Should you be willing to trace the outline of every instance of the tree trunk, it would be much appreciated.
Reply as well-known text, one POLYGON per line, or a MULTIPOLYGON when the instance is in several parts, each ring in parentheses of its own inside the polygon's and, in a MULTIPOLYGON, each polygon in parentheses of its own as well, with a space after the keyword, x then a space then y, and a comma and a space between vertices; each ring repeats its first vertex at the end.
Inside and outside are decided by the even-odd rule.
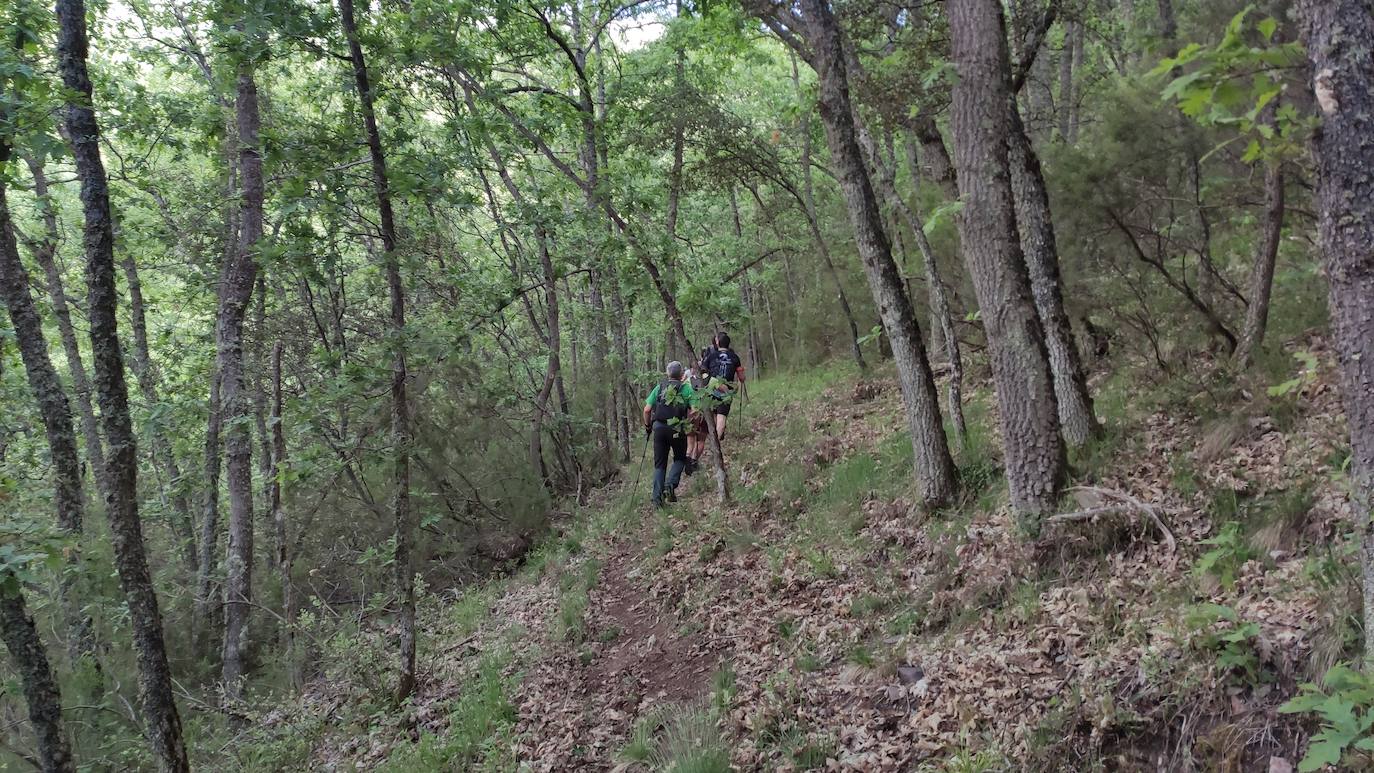
POLYGON ((933 317, 937 320, 943 347, 950 360, 950 374, 947 386, 947 404, 957 446, 962 447, 966 436, 966 424, 962 408, 962 358, 944 285, 938 273, 936 256, 925 234, 921 219, 898 193, 895 184, 895 170, 880 155, 867 131, 860 125, 855 117, 860 141, 875 172, 879 192, 911 230, 922 258, 924 273, 928 288, 933 317))
POLYGON ((270 424, 272 450, 269 495, 269 504, 273 526, 275 562, 281 586, 283 646, 293 688, 300 690, 303 686, 303 675, 295 638, 295 602, 292 575, 292 561, 295 557, 290 552, 282 483, 286 453, 286 446, 283 422, 283 388, 282 371, 283 343, 279 340, 273 346, 271 358, 272 390, 270 424))
POLYGON ((217 588, 219 516, 219 481, 222 463, 220 433, 222 422, 220 395, 221 380, 218 365, 212 362, 210 369, 210 386, 207 404, 207 425, 204 446, 204 472, 205 486, 200 530, 198 571, 196 593, 195 630, 199 650, 204 652, 206 643, 210 640, 220 611, 217 588))
MULTIPOLYGON (((170 489, 170 499, 173 511, 173 530, 180 544, 183 562, 190 573, 197 574, 199 565, 195 532, 195 521, 182 473, 166 431, 160 424, 153 422, 149 429, 153 450, 153 459, 160 477, 170 489)), ((141 283, 133 254, 126 251, 120 261, 130 298, 130 316, 134 342, 130 365, 138 381, 144 401, 151 412, 159 403, 158 377, 152 362, 146 327, 146 317, 141 283)))
POLYGON ((629 345, 629 319, 620 285, 619 273, 613 264, 607 264, 612 273, 609 277, 611 312, 611 330, 617 361, 612 369, 617 408, 616 421, 616 432, 621 452, 620 460, 622 464, 629 464, 633 450, 631 430, 634 398, 628 375, 631 364, 629 345))
MULTIPOLYGON (((1374 144, 1369 139, 1374 136, 1374 18, 1367 0, 1303 0, 1300 9, 1322 123, 1314 138, 1319 219, 1319 241, 1329 284, 1329 307, 1352 445, 1351 488, 1357 519, 1363 530, 1362 547, 1364 631, 1374 631, 1374 493, 1374 144)), ((1364 669, 1374 668, 1374 636, 1365 635, 1364 669)))
POLYGON ((1054 510, 1064 476, 1065 452, 1058 426, 1053 383, 1041 327, 1018 238, 1008 160, 1010 74, 1001 7, 997 0, 952 0, 948 5, 955 68, 958 76, 953 99, 953 120, 960 194, 965 207, 960 220, 961 241, 987 332, 1012 504, 1019 515, 1032 518, 1054 510))
POLYGON ((1082 21, 1075 21, 1073 25, 1072 48, 1072 67, 1075 76, 1068 97, 1069 101, 1068 108, 1069 118, 1067 139, 1070 144, 1077 144, 1080 122, 1081 94, 1085 78, 1082 71, 1085 41, 1085 31, 1082 21))
POLYGON ((1248 368, 1252 363, 1255 353, 1262 345, 1265 334, 1277 254, 1281 238, 1284 216, 1284 180, 1281 160, 1271 160, 1266 163, 1265 178, 1265 206, 1262 237, 1256 249, 1250 280, 1249 303, 1243 329, 1235 357, 1242 368, 1248 368))
MULTIPOLYGON (((804 214, 814 243, 826 269, 827 274, 836 288, 837 298, 849 330, 852 355, 861 373, 868 369, 862 351, 860 330, 844 289, 842 280, 837 270, 819 225, 814 196, 814 188, 811 164, 811 131, 810 126, 811 108, 802 104, 800 133, 802 143, 800 164, 802 173, 804 214)), ((803 101, 795 53, 791 58, 793 83, 799 103, 803 101)))
POLYGON ((925 170, 926 177, 935 181, 949 201, 959 201, 956 169, 951 159, 937 124, 932 116, 923 113, 914 118, 909 131, 908 142, 914 136, 915 146, 919 148, 920 161, 925 170))
POLYGON ((59 68, 69 97, 65 113, 65 126, 72 143, 84 216, 84 238, 94 379, 105 439, 108 444, 107 470, 110 492, 106 507, 112 533, 115 561, 128 606, 140 676, 140 695, 146 735, 164 770, 177 772, 190 770, 180 720, 174 699, 159 607, 146 557, 138 508, 136 446, 129 413, 122 349, 117 330, 117 307, 112 224, 107 180, 100 154, 100 132, 92 104, 92 90, 87 68, 86 10, 84 0, 57 0, 59 68))
POLYGON ((1074 81, 1073 58, 1074 39, 1077 22, 1071 20, 1065 22, 1063 44, 1059 54, 1059 92, 1058 119, 1060 140, 1072 144, 1071 134, 1074 81))
POLYGON ((1060 427, 1064 439, 1072 448, 1082 445, 1099 430, 1079 353, 1064 305, 1056 239, 1047 191, 1039 160, 1032 147, 1014 102, 1009 101, 1008 123, 1009 127, 1008 156, 1018 229, 1035 305, 1045 336, 1045 343, 1053 380, 1060 427))
MULTIPOLYGON (((260 516, 265 530, 271 530, 272 507, 270 500, 270 482, 272 474, 273 445, 268 424, 270 367, 267 354, 266 301, 267 290, 264 272, 259 269, 255 290, 252 344, 253 356, 249 367, 253 377, 253 413, 258 442, 258 476, 263 482, 261 494, 262 498, 260 516)), ((276 552, 271 549, 263 551, 266 568, 271 570, 276 568, 276 552)))
POLYGON ((226 262, 221 273, 220 307, 216 327, 222 420, 227 428, 225 439, 225 470, 229 502, 228 540, 224 590, 224 632, 222 652, 222 675, 227 703, 235 703, 241 694, 249 615, 252 608, 252 569, 254 561, 254 538, 252 468, 252 407, 245 377, 244 322, 257 277, 257 256, 263 236, 264 196, 263 162, 259 149, 261 123, 256 82, 251 63, 239 64, 236 89, 236 119, 238 147, 238 167, 242 188, 239 235, 234 258, 226 262))
POLYGON ((41 211, 44 224, 44 237, 33 245, 32 254, 44 273, 49 296, 72 382, 73 391, 80 414, 82 434, 92 475, 103 493, 105 489, 103 477, 105 465, 103 449, 92 402, 92 392, 71 317, 63 280, 55 259, 60 236, 56 213, 51 200, 45 170, 41 162, 30 155, 25 160, 34 182, 34 195, 41 211))
POLYGON ((37 738, 39 768, 46 773, 75 773, 76 767, 69 740, 64 729, 61 714, 61 698, 58 685, 34 620, 27 610, 19 580, 7 571, 0 578, 0 586, 12 586, 0 591, 0 633, 13 661, 14 670, 18 672, 28 709, 28 716, 37 738))
POLYGON ((548 240, 543 224, 535 224, 535 232, 544 279, 546 326, 549 353, 545 381, 536 398, 530 445, 531 462, 536 473, 540 475, 546 490, 552 498, 557 492, 544 460, 542 448, 542 437, 544 420, 549 411, 549 404, 553 388, 561 370, 561 343, 560 312, 555 280, 556 274, 548 247, 548 240))
POLYGON ((915 471, 923 506, 934 509, 950 501, 957 487, 955 471, 941 421, 938 398, 918 324, 891 253, 891 246, 881 226, 881 217, 856 134, 839 26, 826 0, 803 0, 802 7, 807 17, 820 91, 819 107, 831 153, 846 202, 866 276, 892 349, 912 438, 915 471))
POLYGON ((405 300, 386 165, 375 113, 369 75, 357 33, 352 0, 339 0, 342 23, 347 40, 367 138, 379 213, 390 302, 390 320, 394 342, 391 388, 394 455, 395 579, 400 605, 398 617, 400 672, 394 698, 398 704, 413 694, 416 684, 415 662, 416 657, 415 596, 412 552, 413 530, 410 502, 410 473, 411 429, 406 390, 407 384, 405 334, 405 300))
POLYGON ((1165 43, 1164 58, 1173 57, 1177 51, 1176 37, 1178 31, 1174 8, 1172 0, 1157 0, 1158 20, 1159 25, 1158 34, 1165 43))
MULTIPOLYGON (((85 504, 78 447, 69 401, 50 358, 40 316, 30 291, 29 276, 20 259, 4 181, 0 179, 0 301, 7 308, 29 385, 39 409, 52 464, 53 501, 58 528, 78 544, 69 561, 73 565, 61 576, 61 594, 70 654, 74 662, 84 656, 94 659, 96 650, 88 615, 82 611, 76 585, 80 572, 80 541, 82 536, 85 504)), ((9 143, 0 139, 0 168, 8 162, 10 151, 9 143)), ((0 119, 9 117, 0 112, 0 119)))

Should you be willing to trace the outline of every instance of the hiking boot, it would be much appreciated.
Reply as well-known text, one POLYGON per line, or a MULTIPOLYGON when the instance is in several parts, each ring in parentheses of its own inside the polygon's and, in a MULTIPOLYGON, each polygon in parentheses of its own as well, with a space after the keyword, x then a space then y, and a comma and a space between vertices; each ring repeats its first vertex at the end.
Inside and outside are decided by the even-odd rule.
POLYGON ((661 509, 665 506, 663 500, 659 499, 651 499, 651 502, 654 509, 661 509))
POLYGON ((698 460, 689 458, 685 461, 684 472, 689 476, 694 474, 698 467, 698 460))
POLYGON ((670 490, 666 492, 666 501, 669 503, 676 503, 678 500, 675 491, 670 490))

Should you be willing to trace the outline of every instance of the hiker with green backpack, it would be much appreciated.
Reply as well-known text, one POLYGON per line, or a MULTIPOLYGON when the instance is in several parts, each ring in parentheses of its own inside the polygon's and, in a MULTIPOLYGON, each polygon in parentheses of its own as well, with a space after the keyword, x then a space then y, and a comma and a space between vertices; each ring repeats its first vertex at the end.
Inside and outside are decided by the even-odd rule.
POLYGON ((648 395, 643 411, 643 425, 654 446, 654 470, 651 500, 655 507, 662 507, 665 502, 677 502, 676 491, 687 462, 687 441, 690 430, 689 415, 696 404, 697 396, 691 385, 683 380, 684 368, 679 361, 671 361, 666 368, 666 379, 660 382, 648 395), (672 454, 672 467, 667 468, 670 449, 672 454))

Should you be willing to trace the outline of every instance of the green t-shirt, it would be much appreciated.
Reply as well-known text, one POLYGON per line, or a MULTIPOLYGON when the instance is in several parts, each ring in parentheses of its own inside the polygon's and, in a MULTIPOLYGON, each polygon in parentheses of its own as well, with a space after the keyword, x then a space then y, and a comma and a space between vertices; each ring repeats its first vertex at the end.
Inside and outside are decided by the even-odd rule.
MULTIPOLYGON (((690 383, 684 382, 679 382, 678 394, 680 398, 685 399, 689 407, 695 407, 697 402, 697 396, 690 383)), ((649 407, 655 406, 661 385, 661 384, 655 386, 648 396, 645 405, 649 407)), ((668 404, 674 404, 670 396, 668 404)))

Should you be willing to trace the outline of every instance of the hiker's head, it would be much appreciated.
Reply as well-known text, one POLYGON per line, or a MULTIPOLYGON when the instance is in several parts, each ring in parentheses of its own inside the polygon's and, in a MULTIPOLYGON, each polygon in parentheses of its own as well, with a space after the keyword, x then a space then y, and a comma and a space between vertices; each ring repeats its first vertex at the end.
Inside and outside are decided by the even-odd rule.
POLYGON ((729 335, 726 333, 722 332, 717 335, 717 344, 719 348, 726 349, 730 348, 731 341, 729 335))
POLYGON ((678 361, 672 361, 667 365, 666 372, 667 377, 674 380, 679 380, 683 377, 684 369, 682 363, 678 361))

